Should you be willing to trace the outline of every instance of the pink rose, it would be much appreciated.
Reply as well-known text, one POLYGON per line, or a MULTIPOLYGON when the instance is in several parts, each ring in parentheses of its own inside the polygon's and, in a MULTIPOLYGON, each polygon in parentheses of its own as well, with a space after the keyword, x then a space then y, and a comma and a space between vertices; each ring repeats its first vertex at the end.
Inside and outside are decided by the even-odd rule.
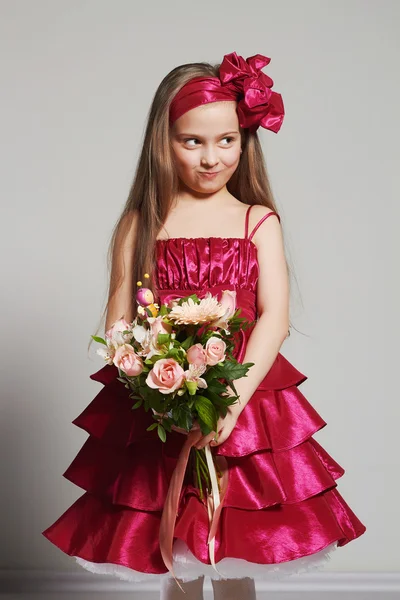
POLYGON ((105 334, 105 340, 109 348, 113 349, 117 349, 121 345, 125 343, 130 342, 132 338, 132 333, 125 334, 121 333, 126 330, 130 331, 130 325, 124 318, 120 318, 109 328, 105 334))
POLYGON ((233 316, 236 310, 236 290, 223 290, 221 298, 220 303, 226 310, 225 314, 217 320, 213 322, 213 326, 223 329, 228 330, 229 323, 228 322, 233 316))
POLYGON ((170 393, 181 387, 184 377, 184 371, 180 364, 176 362, 173 358, 169 358, 165 359, 160 359, 156 361, 153 368, 149 373, 146 379, 146 383, 150 388, 158 389, 161 393, 166 394, 170 393))
POLYGON ((215 365, 219 362, 222 362, 225 358, 226 343, 220 338, 215 336, 211 336, 208 340, 206 344, 205 349, 207 360, 207 365, 215 365))
POLYGON ((143 368, 143 363, 141 357, 136 354, 133 347, 129 344, 123 344, 117 349, 113 358, 113 363, 127 375, 130 376, 137 376, 142 372, 143 368))
POLYGON ((198 366, 201 365, 206 364, 206 360, 207 358, 206 353, 201 343, 196 344, 191 346, 187 351, 187 359, 189 364, 193 364, 198 366))
POLYGON ((221 305, 225 307, 227 311, 225 314, 225 319, 230 319, 235 312, 236 308, 236 290, 223 290, 220 302, 221 305))

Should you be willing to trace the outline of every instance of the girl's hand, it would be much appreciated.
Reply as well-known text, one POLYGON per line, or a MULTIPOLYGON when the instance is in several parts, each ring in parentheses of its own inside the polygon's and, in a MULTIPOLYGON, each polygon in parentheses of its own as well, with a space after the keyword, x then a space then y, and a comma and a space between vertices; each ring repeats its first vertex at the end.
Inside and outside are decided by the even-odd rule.
POLYGON ((217 433, 214 431, 200 439, 196 446, 197 449, 201 449, 205 447, 209 442, 211 446, 216 446, 222 444, 229 437, 235 426, 240 413, 237 412, 237 410, 232 410, 231 407, 228 407, 228 411, 225 418, 220 417, 218 420, 217 427, 219 434, 216 441, 212 440, 217 433))

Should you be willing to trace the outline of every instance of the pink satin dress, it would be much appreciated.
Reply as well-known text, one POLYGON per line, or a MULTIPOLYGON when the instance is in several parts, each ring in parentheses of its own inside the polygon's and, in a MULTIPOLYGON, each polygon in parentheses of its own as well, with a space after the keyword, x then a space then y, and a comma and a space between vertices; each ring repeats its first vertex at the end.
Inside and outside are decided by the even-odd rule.
MULTIPOLYGON (((260 579, 277 578, 322 567, 335 549, 362 535, 366 529, 337 490, 337 480, 346 472, 312 436, 327 424, 298 388, 307 378, 279 352, 272 367, 247 404, 228 439, 211 451, 226 458, 229 469, 229 480, 215 541, 215 559, 220 576, 210 562, 207 541, 209 522, 207 511, 190 479, 184 481, 174 530, 173 565, 175 575, 185 581, 205 575, 215 579, 245 577, 260 579)), ((155 581, 170 575, 159 551, 159 526, 170 479, 186 436, 178 432, 170 432, 165 443, 160 441, 155 431, 145 431, 154 419, 142 409, 131 410, 132 402, 124 385, 116 379, 118 372, 115 366, 106 365, 90 377, 104 386, 73 423, 90 434, 63 476, 85 491, 42 535, 88 570, 130 581, 155 581)), ((225 289, 237 290, 237 305, 242 308, 242 315, 251 320, 256 318, 256 299, 258 274, 257 247, 251 238, 263 221, 276 213, 268 212, 248 235, 250 205, 247 211, 244 238, 170 238, 156 242, 157 263, 156 280, 160 303, 195 292, 201 297, 208 291, 218 295, 225 289)), ((239 334, 235 351, 237 359, 242 361, 251 329, 239 334)))

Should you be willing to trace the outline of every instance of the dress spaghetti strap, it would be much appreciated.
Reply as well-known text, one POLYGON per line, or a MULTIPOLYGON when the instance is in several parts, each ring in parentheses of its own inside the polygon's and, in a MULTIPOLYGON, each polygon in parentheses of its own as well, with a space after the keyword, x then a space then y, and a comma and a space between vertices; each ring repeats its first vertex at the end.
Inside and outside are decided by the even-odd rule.
POLYGON ((246 212, 245 225, 245 238, 247 238, 251 240, 253 236, 262 223, 270 216, 272 215, 276 215, 280 223, 280 218, 278 214, 274 211, 272 211, 263 216, 258 222, 255 226, 250 234, 251 235, 248 235, 248 231, 249 217, 250 211, 253 205, 249 205, 249 206, 246 212))

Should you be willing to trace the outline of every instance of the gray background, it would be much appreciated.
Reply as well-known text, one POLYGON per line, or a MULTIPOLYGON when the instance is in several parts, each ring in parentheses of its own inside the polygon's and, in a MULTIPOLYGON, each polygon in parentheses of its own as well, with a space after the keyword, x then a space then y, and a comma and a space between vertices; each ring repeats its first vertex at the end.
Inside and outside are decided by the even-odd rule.
POLYGON ((293 284, 292 321, 297 329, 284 344, 281 352, 309 378, 300 388, 329 425, 314 437, 347 471, 337 484, 340 492, 368 529, 365 535, 335 552, 326 570, 398 571, 399 424, 398 359, 398 280, 399 174, 399 1, 324 0, 235 2, 138 2, 123 0, 8 1, 0 1, 1 150, 2 338, 1 525, 0 567, 16 569, 73 569, 76 564, 39 534, 84 492, 61 476, 88 436, 71 423, 102 387, 88 377, 103 365, 93 349, 88 358, 85 348, 96 326, 106 296, 106 254, 111 229, 125 202, 142 138, 145 117, 157 85, 169 70, 181 63, 203 60, 219 61, 232 50, 245 57, 258 53, 272 57, 267 71, 285 102, 286 117, 280 133, 260 132, 284 230, 288 257, 297 278, 293 284))

